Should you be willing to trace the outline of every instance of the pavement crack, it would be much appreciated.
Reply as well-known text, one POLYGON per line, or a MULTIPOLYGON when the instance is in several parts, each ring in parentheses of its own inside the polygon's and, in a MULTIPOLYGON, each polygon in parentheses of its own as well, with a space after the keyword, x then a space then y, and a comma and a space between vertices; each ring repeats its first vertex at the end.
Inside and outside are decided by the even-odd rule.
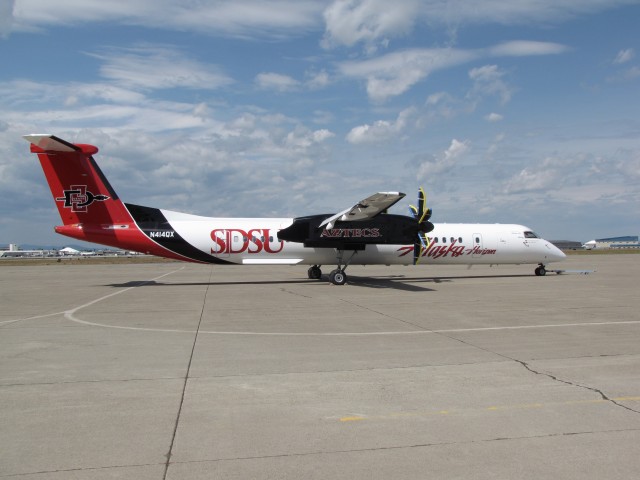
POLYGON ((0 478, 9 478, 30 477, 34 475, 56 474, 61 473, 84 472, 94 472, 102 470, 121 469, 141 467, 153 467, 159 465, 158 463, 141 463, 137 464, 132 464, 112 465, 80 467, 72 468, 66 468, 51 470, 46 470, 27 472, 14 473, 4 474, 0 473, 0 478))
POLYGON ((181 414, 184 403, 187 385, 190 375, 190 371, 194 355, 195 349, 203 318, 208 294, 210 288, 212 275, 213 275, 213 267, 210 270, 209 282, 208 280, 203 300, 199 321, 196 329, 184 379, 180 400, 170 444, 168 452, 165 454, 166 460, 163 476, 163 480, 166 480, 173 453, 178 427, 180 422, 181 414))
POLYGON ((517 363, 533 374, 544 376, 557 382, 587 390, 598 394, 604 400, 616 406, 640 415, 640 411, 627 406, 609 397, 600 389, 593 387, 562 379, 550 373, 536 370, 528 363, 522 360, 484 348, 474 344, 440 332, 434 332, 438 334, 467 345, 517 363))
POLYGON ((510 441, 515 441, 585 435, 593 435, 611 433, 636 432, 639 430, 632 427, 631 429, 593 430, 550 433, 546 434, 525 436, 500 437, 472 440, 454 441, 430 442, 401 445, 392 445, 336 450, 323 450, 304 452, 280 453, 239 457, 217 458, 176 462, 184 464, 197 463, 206 463, 253 460, 280 458, 305 457, 314 456, 359 453, 396 450, 441 447, 510 441))
POLYGON ((402 319, 395 316, 391 315, 381 312, 369 307, 354 302, 344 298, 341 298, 341 301, 362 309, 379 315, 415 328, 422 331, 427 332, 438 333, 433 330, 429 329, 417 324, 402 319))
POLYGON ((280 288, 280 291, 296 296, 302 297, 305 298, 314 298, 311 296, 302 294, 302 293, 292 291, 288 289, 284 288, 280 288))
POLYGON ((602 400, 612 403, 616 406, 640 415, 640 411, 634 409, 623 404, 608 396, 600 389, 593 387, 562 379, 550 373, 536 370, 526 362, 518 359, 502 355, 503 356, 517 362, 530 372, 539 375, 545 376, 557 382, 591 391, 601 396, 602 400))

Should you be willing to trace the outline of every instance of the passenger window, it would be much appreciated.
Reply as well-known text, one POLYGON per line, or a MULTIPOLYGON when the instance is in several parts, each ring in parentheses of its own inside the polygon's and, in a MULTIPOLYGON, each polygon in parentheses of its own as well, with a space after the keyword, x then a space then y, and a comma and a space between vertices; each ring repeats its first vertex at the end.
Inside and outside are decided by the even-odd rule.
POLYGON ((455 242, 455 238, 453 237, 450 238, 450 243, 454 243, 455 242))
POLYGON ((479 237, 475 237, 475 243, 478 244, 480 243, 480 239, 479 237))
POLYGON ((433 242, 434 243, 438 243, 438 237, 434 237, 433 242))
POLYGON ((459 237, 458 239, 459 243, 463 243, 463 241, 462 237, 459 237))
POLYGON ((446 243, 446 237, 442 237, 442 243, 446 243))

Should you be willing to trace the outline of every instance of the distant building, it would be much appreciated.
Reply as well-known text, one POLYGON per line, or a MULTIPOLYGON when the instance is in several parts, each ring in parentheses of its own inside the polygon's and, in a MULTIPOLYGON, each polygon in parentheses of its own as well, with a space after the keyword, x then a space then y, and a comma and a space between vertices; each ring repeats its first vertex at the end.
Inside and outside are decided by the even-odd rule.
POLYGON ((578 241, 564 240, 553 240, 549 242, 558 248, 562 250, 579 250, 583 248, 582 243, 578 241))
POLYGON ((31 257, 42 257, 49 253, 42 250, 23 250, 16 244, 10 244, 6 247, 0 247, 0 258, 8 258, 31 257))
POLYGON ((597 239, 584 243, 584 248, 589 249, 636 249, 640 248, 639 236, 619 236, 621 237, 616 237, 597 239))

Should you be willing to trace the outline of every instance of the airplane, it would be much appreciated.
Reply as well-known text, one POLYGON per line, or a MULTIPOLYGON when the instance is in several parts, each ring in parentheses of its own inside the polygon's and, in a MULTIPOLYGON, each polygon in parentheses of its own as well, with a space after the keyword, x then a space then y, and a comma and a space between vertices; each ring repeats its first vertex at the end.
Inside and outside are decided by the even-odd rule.
POLYGON ((257 265, 310 265, 307 273, 310 279, 322 279, 322 265, 337 265, 328 276, 333 285, 344 285, 347 281, 345 270, 351 264, 407 265, 421 262, 429 264, 493 265, 502 264, 536 264, 535 275, 545 276, 547 264, 565 259, 565 254, 551 243, 538 236, 528 227, 512 224, 435 224, 430 221, 432 210, 426 207, 424 191, 420 188, 417 207, 411 207, 411 216, 386 213, 388 209, 406 196, 400 192, 377 192, 340 213, 287 218, 243 218, 207 217, 126 203, 120 199, 92 156, 99 152, 95 145, 71 143, 50 134, 33 134, 22 137, 31 144, 30 151, 37 154, 60 215, 63 225, 54 227, 57 233, 76 239, 168 258, 199 263, 257 265))

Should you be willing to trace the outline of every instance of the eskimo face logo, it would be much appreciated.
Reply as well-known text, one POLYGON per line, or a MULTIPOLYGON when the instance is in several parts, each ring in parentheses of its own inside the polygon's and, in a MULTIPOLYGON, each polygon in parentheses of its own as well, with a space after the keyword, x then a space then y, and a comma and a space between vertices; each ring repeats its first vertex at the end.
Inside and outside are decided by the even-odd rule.
POLYGON ((71 208, 71 212, 87 212, 87 207, 95 201, 104 201, 110 198, 110 197, 101 194, 95 195, 87 190, 87 185, 73 185, 68 189, 63 191, 65 197, 57 197, 55 201, 64 201, 64 208, 71 208))

